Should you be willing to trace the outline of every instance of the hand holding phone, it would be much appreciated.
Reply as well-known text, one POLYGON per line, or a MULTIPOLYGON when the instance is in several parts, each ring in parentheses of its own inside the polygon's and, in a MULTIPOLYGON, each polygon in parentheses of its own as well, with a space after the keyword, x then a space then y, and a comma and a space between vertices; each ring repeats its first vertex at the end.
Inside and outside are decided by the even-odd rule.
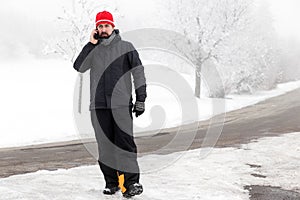
POLYGON ((92 32, 90 36, 90 42, 94 44, 97 44, 99 39, 100 39, 99 33, 97 29, 93 29, 95 30, 92 30, 92 32))
POLYGON ((99 37, 99 32, 98 31, 93 35, 94 39, 99 40, 100 36, 99 37))

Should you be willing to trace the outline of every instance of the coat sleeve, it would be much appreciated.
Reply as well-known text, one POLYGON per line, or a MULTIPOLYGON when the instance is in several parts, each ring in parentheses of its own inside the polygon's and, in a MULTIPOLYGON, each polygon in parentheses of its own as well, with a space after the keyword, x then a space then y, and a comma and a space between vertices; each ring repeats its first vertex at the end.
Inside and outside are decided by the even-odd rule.
POLYGON ((133 80, 135 89, 136 99, 137 101, 144 102, 147 96, 146 89, 146 80, 144 72, 144 66, 143 66, 138 53, 131 43, 131 49, 128 53, 128 57, 132 75, 133 75, 133 80))
POLYGON ((76 59, 74 63, 73 68, 79 72, 83 73, 89 69, 91 68, 91 64, 92 60, 90 54, 90 52, 94 49, 96 45, 95 45, 90 42, 83 47, 83 48, 79 55, 76 59))

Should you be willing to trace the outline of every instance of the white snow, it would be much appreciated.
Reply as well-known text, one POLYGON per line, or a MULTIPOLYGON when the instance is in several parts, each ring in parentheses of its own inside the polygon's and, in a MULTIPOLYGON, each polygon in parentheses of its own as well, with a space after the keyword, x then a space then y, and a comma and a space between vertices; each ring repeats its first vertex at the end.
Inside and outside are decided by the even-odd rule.
POLYGON ((1 141, 0 142, 0 147, 5 147, 27 145, 54 141, 69 140, 76 138, 72 115, 73 104, 73 93, 77 74, 76 73, 69 62, 50 60, 25 59, 15 62, 1 63, 1 68, 2 76, 0 80, 1 101, 0 108, 1 111, 0 116, 1 123, 0 132, 1 141))
MULTIPOLYGON (((132 199, 155 200, 163 200, 167 199, 182 200, 245 200, 249 199, 249 192, 242 187, 246 185, 253 185, 278 186, 284 189, 300 192, 300 174, 299 170, 300 162, 300 149, 299 144, 300 132, 282 135, 277 137, 266 137, 241 146, 241 148, 227 148, 213 149, 210 154, 206 157, 201 156, 204 149, 200 149, 166 155, 151 155, 138 158, 142 172, 140 181, 144 186, 144 192, 141 196, 137 196, 132 199), (145 167, 150 165, 154 162, 162 162, 165 160, 178 160, 175 162, 171 162, 161 168, 145 169, 145 167), (258 174, 266 176, 266 178, 253 177, 251 174, 258 174), (249 164, 262 166, 259 168, 251 168, 249 164)), ((111 197, 107 197, 102 194, 104 183, 103 177, 98 165, 73 168, 67 170, 61 169, 54 171, 47 171, 43 170, 38 172, 20 175, 16 175, 6 178, 0 179, 0 192, 2 200, 31 199, 75 200, 84 199, 122 199, 121 192, 111 197)))
MULTIPOLYGON (((74 140, 81 138, 74 123, 73 116, 73 99, 74 91, 78 89, 74 87, 78 74, 73 68, 70 62, 58 60, 41 60, 30 58, 13 61, 1 61, 1 68, 2 76, 0 80, 1 101, 0 108, 0 118, 1 122, 0 131, 0 148, 29 145, 52 142, 74 140)), ((146 104, 146 110, 144 114, 134 120, 136 136, 145 135, 145 131, 163 129, 189 123, 199 120, 208 119, 214 115, 224 111, 230 111, 254 104, 274 96, 276 96, 300 87, 300 81, 297 81, 278 85, 275 90, 258 92, 253 95, 231 95, 224 99, 215 99, 203 98, 200 100, 196 100, 198 107, 198 116, 192 116, 182 117, 182 108, 178 99, 168 88, 157 85, 148 84, 148 96, 146 104), (218 105, 224 105, 224 110, 220 109, 214 109, 218 105)), ((193 90, 194 79, 186 74, 180 74, 191 86, 193 90)), ((89 117, 89 112, 85 112, 85 116, 89 117)), ((88 102, 85 103, 87 108, 88 102)))

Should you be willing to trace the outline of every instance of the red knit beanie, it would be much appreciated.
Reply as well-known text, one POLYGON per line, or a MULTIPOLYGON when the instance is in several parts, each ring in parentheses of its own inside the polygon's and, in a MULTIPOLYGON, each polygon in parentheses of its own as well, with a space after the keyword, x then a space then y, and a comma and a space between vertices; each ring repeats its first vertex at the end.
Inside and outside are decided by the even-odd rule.
POLYGON ((107 11, 101 11, 103 12, 99 12, 96 16, 95 23, 96 23, 96 27, 98 27, 99 24, 103 23, 107 23, 112 25, 112 27, 115 27, 113 17, 111 13, 107 11))

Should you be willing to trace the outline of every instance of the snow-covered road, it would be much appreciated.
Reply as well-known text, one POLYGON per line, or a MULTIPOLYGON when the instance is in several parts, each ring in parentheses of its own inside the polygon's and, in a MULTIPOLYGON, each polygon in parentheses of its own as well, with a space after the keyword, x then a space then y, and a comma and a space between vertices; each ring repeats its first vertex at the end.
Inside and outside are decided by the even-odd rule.
MULTIPOLYGON (((177 157, 180 158, 175 162, 169 163, 162 168, 142 173, 141 178, 145 191, 142 195, 133 199, 154 200, 158 199, 191 200, 249 200, 249 192, 243 188, 246 185, 258 185, 279 186, 285 189, 300 192, 300 174, 299 170, 300 164, 300 132, 281 135, 277 137, 266 137, 241 146, 241 148, 215 148, 206 158, 201 158, 201 149, 188 151, 183 154, 179 153, 175 153, 167 155, 150 155, 142 157, 139 160, 142 171, 153 162, 159 162, 163 160, 172 160, 177 157)), ((93 166, 86 166, 65 170, 47 171, 43 170, 38 172, 21 175, 17 175, 6 178, 0 179, 0 189, 1 199, 5 200, 28 199, 35 199, 39 200, 44 199, 70 200, 91 199, 122 199, 120 192, 113 197, 104 197, 101 190, 104 186, 103 178, 97 165, 93 166)))

